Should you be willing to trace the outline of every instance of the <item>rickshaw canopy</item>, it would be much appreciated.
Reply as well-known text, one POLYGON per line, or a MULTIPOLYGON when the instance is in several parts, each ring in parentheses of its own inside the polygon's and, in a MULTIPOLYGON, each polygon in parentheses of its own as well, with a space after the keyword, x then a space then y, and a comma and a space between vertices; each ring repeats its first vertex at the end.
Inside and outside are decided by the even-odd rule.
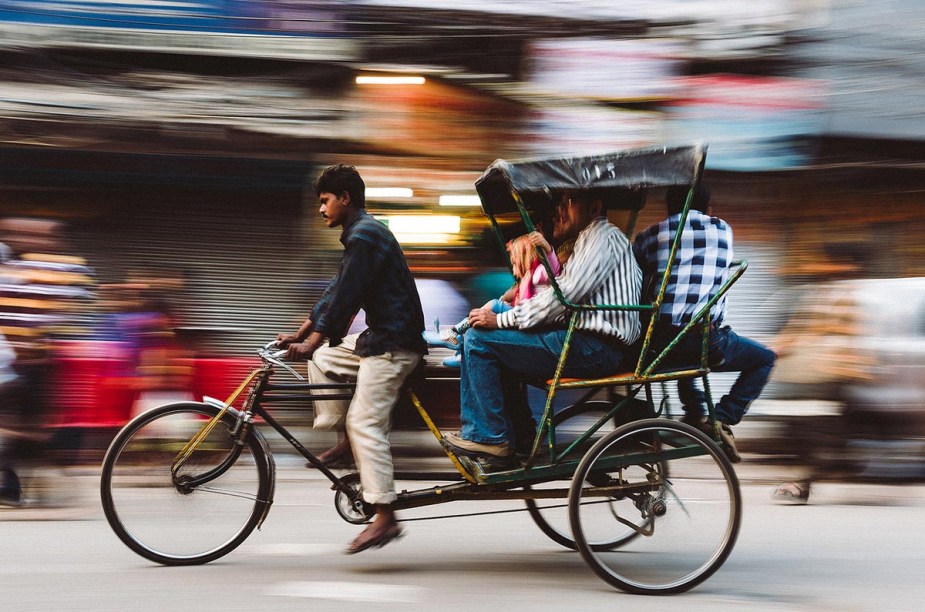
MULTIPOLYGON (((706 152, 706 144, 651 147, 589 156, 557 157, 510 161, 499 159, 492 163, 474 184, 481 200, 483 212, 491 216, 518 211, 514 195, 515 191, 528 208, 533 208, 539 200, 549 201, 550 193, 573 190, 604 190, 616 193, 638 191, 651 187, 663 187, 693 184, 702 170, 706 152)), ((637 210, 643 206, 644 198, 617 198, 609 203, 611 208, 637 210)))

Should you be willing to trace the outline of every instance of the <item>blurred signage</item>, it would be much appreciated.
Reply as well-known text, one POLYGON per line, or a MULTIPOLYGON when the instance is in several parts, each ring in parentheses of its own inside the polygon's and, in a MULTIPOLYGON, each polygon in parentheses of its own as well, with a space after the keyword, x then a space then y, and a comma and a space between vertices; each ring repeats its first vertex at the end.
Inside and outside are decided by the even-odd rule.
POLYGON ((534 41, 529 45, 528 54, 531 67, 528 86, 534 93, 573 99, 577 97, 615 101, 640 102, 664 99, 670 96, 676 88, 675 76, 679 74, 681 66, 680 47, 675 41, 653 39, 647 40, 617 40, 598 38, 580 38, 576 39, 546 39, 534 41))
POLYGON ((521 121, 520 108, 514 103, 473 90, 428 79, 423 85, 402 84, 375 88, 356 87, 351 100, 351 112, 346 119, 351 123, 342 129, 373 148, 390 151, 394 154, 413 154, 417 156, 439 158, 454 157, 460 162, 465 159, 480 166, 487 160, 505 156, 517 142, 516 131, 521 121))
POLYGON ((668 107, 668 132, 674 142, 700 141, 709 143, 708 168, 737 171, 758 171, 777 170, 807 165, 810 160, 809 137, 819 134, 823 127, 823 106, 825 89, 822 81, 800 79, 730 75, 711 75, 678 79, 683 95, 668 107))
POLYGON ((0 0, 0 47, 77 47, 310 60, 315 61, 347 61, 359 58, 358 46, 349 38, 341 12, 350 3, 316 2, 301 2, 294 0, 206 0, 178 2, 167 0, 114 1, 36 0, 0 0))
POLYGON ((662 118, 661 113, 616 109, 591 102, 572 104, 547 105, 529 110, 527 128, 520 140, 525 147, 524 155, 531 156, 561 155, 565 154, 588 155, 647 145, 660 141, 662 118))

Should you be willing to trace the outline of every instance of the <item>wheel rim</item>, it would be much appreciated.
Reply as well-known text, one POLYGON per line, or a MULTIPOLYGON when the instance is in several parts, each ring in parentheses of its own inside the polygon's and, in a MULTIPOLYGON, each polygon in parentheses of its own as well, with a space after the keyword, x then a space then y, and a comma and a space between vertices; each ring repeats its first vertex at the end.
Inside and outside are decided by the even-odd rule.
MULTIPOLYGON (((528 513, 543 533, 555 542, 564 547, 573 550, 579 550, 573 537, 569 520, 569 505, 565 499, 551 498, 535 499, 525 499, 528 513)), ((589 540, 588 544, 592 550, 612 550, 619 547, 638 536, 637 532, 627 526, 623 531, 606 534, 601 540, 589 540)), ((600 505, 613 506, 615 502, 611 499, 602 498, 595 498, 582 502, 582 505, 600 505)), ((530 488, 539 489, 547 487, 557 488, 567 486, 568 483, 555 481, 534 485, 530 488)), ((641 521, 639 525, 645 525, 645 521, 641 521)))
POLYGON ((198 477, 213 470, 237 450, 229 431, 231 418, 219 423, 180 469, 176 477, 171 475, 171 467, 179 451, 215 411, 205 406, 178 405, 154 410, 130 423, 115 439, 104 462, 103 501, 109 521, 119 537, 132 549, 150 559, 164 563, 192 563, 209 561, 224 554, 239 544, 255 526, 265 505, 267 482, 261 450, 252 436, 232 466, 208 483, 195 484, 198 477))
MULTIPOLYGON (((530 516, 544 534, 558 544, 572 550, 578 550, 569 523, 569 513, 568 504, 564 498, 554 498, 526 499, 526 505, 530 516)), ((569 406, 555 415, 554 420, 556 425, 557 445, 562 448, 584 434, 614 407, 614 403, 609 401, 593 400, 569 406)), ((628 528, 624 534, 609 534, 602 540, 589 543, 593 550, 610 550, 620 546, 637 535, 628 528)), ((588 444, 578 449, 576 453, 583 452, 591 446, 593 442, 615 430, 613 422, 605 422, 588 444)), ((532 485, 531 489, 562 488, 568 489, 569 483, 565 481, 554 481, 532 485)), ((591 504, 607 504, 612 503, 605 499, 596 499, 585 502, 591 504)))
POLYGON ((719 568, 731 551, 738 533, 741 508, 738 482, 728 461, 718 448, 693 428, 664 421, 654 420, 622 428, 592 448, 578 467, 570 496, 570 521, 580 551, 593 570, 606 581, 627 591, 639 593, 667 593, 684 591, 703 581, 719 568), (616 551, 605 551, 590 545, 615 529, 627 529, 615 516, 648 528, 616 551), (615 503, 616 515, 607 514, 612 508, 584 503, 601 495, 600 487, 622 486, 623 499, 615 503), (669 460, 642 462, 616 469, 614 457, 629 454, 639 457, 665 457, 664 450, 679 455, 669 460), (696 450, 701 454, 680 456, 696 450))

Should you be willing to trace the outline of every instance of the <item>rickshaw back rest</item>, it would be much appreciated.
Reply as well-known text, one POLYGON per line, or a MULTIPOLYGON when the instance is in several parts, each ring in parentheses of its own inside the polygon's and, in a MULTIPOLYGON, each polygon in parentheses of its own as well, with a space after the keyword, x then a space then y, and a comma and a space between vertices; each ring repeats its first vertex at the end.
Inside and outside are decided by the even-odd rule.
MULTIPOLYGON (((657 353, 649 348, 645 336, 631 346, 623 364, 636 364, 636 370, 621 372, 597 379, 560 378, 557 388, 605 386, 621 384, 636 384, 648 382, 672 380, 702 376, 710 373, 705 354, 702 360, 692 363, 685 361, 673 363, 666 359, 672 350, 669 346, 657 353), (639 359, 642 348, 646 347, 646 359, 639 359)), ((729 278, 701 309, 693 316, 691 322, 677 335, 675 340, 682 335, 703 333, 702 321, 709 313, 715 304, 744 273, 748 266, 747 260, 739 260, 731 264, 736 268, 729 278)), ((654 329, 658 324, 657 319, 655 325, 646 329, 646 335, 650 340, 654 329)), ((553 385, 553 379, 545 381, 546 388, 553 385)), ((635 305, 627 305, 628 309, 635 305)))

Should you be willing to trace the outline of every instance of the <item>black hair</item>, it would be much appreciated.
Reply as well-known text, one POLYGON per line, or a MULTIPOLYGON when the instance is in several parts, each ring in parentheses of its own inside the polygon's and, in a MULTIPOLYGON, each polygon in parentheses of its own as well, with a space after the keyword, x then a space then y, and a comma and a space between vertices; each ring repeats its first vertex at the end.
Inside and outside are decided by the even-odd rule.
POLYGON ((350 194, 350 202, 358 208, 365 209, 365 183, 355 167, 341 164, 326 167, 313 183, 313 188, 316 196, 324 192, 332 193, 339 198, 346 192, 350 194))
MULTIPOLYGON (((687 196, 689 190, 689 186, 673 186, 668 188, 666 195, 666 203, 669 215, 679 214, 683 209, 687 196)), ((711 194, 709 189, 705 185, 699 184, 695 192, 691 204, 691 209, 705 213, 709 210, 711 194)))
POLYGON ((611 204, 612 196, 607 189, 599 188, 592 188, 590 189, 582 189, 562 192, 561 194, 568 193, 571 198, 585 202, 588 206, 593 206, 596 202, 600 202, 602 215, 606 213, 611 204))

